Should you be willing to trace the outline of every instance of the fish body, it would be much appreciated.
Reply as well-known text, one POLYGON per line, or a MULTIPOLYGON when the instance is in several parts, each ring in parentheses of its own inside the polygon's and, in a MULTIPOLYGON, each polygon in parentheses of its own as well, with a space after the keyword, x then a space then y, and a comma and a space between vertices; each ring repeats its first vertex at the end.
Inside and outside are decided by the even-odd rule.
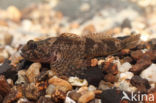
POLYGON ((111 37, 107 37, 101 34, 92 34, 84 36, 78 36, 75 34, 68 33, 64 33, 57 37, 51 37, 44 40, 36 41, 31 40, 27 42, 27 44, 20 50, 22 51, 21 55, 26 59, 30 61, 37 62, 46 63, 50 63, 51 69, 57 73, 59 75, 76 75, 82 73, 81 71, 85 68, 82 68, 88 66, 89 61, 93 58, 101 56, 105 56, 116 53, 122 49, 127 48, 134 48, 137 44, 139 41, 139 35, 133 35, 126 38, 122 40, 115 38, 111 37))

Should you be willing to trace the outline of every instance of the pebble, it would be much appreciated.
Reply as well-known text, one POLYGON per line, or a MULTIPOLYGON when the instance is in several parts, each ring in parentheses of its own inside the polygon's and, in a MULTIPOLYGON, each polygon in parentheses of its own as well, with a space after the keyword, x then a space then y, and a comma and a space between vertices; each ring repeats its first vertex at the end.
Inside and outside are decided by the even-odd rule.
POLYGON ((26 72, 26 76, 28 77, 29 82, 36 82, 36 78, 40 73, 41 64, 39 63, 33 63, 28 69, 26 72))
POLYGON ((140 76, 143 78, 147 79, 148 81, 156 83, 156 64, 151 64, 150 66, 143 71, 141 72, 140 76))
POLYGON ((69 81, 72 86, 87 86, 88 84, 87 80, 85 79, 80 79, 77 77, 69 77, 68 81, 69 81))
POLYGON ((143 92, 147 92, 148 91, 146 90, 151 88, 149 83, 147 79, 144 79, 137 75, 135 75, 135 77, 134 75, 130 81, 131 84, 136 87, 139 91, 143 92))
POLYGON ((28 82, 28 78, 26 76, 26 71, 25 70, 22 70, 18 71, 18 78, 16 82, 14 83, 17 84, 27 84, 28 82))
POLYGON ((63 91, 65 93, 70 90, 72 90, 72 85, 67 81, 56 77, 56 79, 54 76, 52 79, 51 77, 48 81, 48 83, 53 85, 59 90, 63 91))
POLYGON ((26 98, 21 98, 16 102, 19 103, 32 103, 26 98))
POLYGON ((85 28, 84 26, 83 32, 86 33, 95 33, 96 31, 95 26, 92 24, 87 25, 85 28))
POLYGON ((54 85, 50 84, 47 88, 46 91, 46 95, 52 95, 55 91, 56 87, 54 85))
POLYGON ((38 99, 37 103, 54 103, 51 99, 43 96, 42 96, 38 99))
POLYGON ((99 84, 98 89, 102 90, 106 90, 112 88, 113 88, 113 84, 109 82, 106 82, 102 80, 99 84))
POLYGON ((75 91, 70 91, 68 94, 69 97, 73 100, 77 102, 81 95, 81 94, 75 91))
POLYGON ((66 97, 65 102, 66 103, 76 103, 74 100, 69 97, 66 97))
POLYGON ((119 81, 125 80, 128 79, 129 80, 135 75, 131 72, 123 72, 125 73, 120 73, 119 76, 119 81))
POLYGON ((95 96, 94 92, 90 91, 87 92, 80 96, 79 100, 78 98, 78 103, 86 103, 94 99, 95 97, 95 96))
POLYGON ((106 82, 110 82, 113 83, 117 81, 117 77, 114 75, 110 73, 108 75, 107 73, 104 77, 104 79, 106 82))
POLYGON ((128 62, 126 62, 122 64, 118 69, 118 71, 122 73, 126 72, 130 71, 128 70, 133 66, 128 62))
POLYGON ((12 35, 8 33, 7 34, 6 33, 4 37, 5 45, 10 45, 11 44, 13 39, 13 35, 12 35))
POLYGON ((13 88, 14 83, 12 79, 10 78, 8 78, 7 81, 11 88, 12 86, 13 88))
POLYGON ((33 100, 37 100, 40 94, 38 90, 39 89, 35 87, 37 86, 33 83, 29 83, 31 84, 26 85, 24 89, 26 99, 27 98, 33 100))
POLYGON ((117 82, 113 85, 116 87, 120 89, 121 90, 131 92, 133 91, 134 93, 137 89, 137 88, 132 86, 130 82, 131 81, 126 80, 122 80, 122 81, 117 82))
POLYGON ((9 6, 7 9, 8 18, 14 21, 18 21, 16 22, 20 21, 21 17, 22 17, 21 12, 14 6, 9 6))
POLYGON ((130 57, 132 57, 136 60, 140 59, 143 55, 143 52, 140 50, 135 50, 137 51, 132 51, 130 55, 132 56, 130 57))
POLYGON ((4 96, 8 94, 11 88, 10 87, 4 75, 0 75, 0 95, 3 95, 4 96))

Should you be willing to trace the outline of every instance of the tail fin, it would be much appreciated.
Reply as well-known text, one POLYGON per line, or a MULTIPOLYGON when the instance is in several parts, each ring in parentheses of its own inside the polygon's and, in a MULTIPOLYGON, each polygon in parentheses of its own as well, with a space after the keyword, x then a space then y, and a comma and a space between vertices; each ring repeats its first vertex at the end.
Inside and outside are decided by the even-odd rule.
POLYGON ((135 48, 138 44, 140 40, 140 34, 136 35, 132 35, 122 40, 122 44, 124 49, 128 48, 129 49, 135 48))

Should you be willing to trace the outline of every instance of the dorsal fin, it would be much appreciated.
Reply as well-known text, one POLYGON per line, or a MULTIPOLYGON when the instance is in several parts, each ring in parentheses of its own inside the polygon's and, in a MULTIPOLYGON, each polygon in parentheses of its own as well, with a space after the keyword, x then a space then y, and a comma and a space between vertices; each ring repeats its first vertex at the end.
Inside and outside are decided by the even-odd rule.
POLYGON ((77 40, 81 40, 81 37, 75 34, 71 33, 62 33, 62 35, 61 33, 59 37, 63 37, 73 39, 77 40))
POLYGON ((98 41, 111 38, 112 40, 112 35, 105 35, 105 33, 101 33, 103 32, 99 33, 94 33, 84 34, 80 35, 84 38, 90 38, 96 41, 98 41))

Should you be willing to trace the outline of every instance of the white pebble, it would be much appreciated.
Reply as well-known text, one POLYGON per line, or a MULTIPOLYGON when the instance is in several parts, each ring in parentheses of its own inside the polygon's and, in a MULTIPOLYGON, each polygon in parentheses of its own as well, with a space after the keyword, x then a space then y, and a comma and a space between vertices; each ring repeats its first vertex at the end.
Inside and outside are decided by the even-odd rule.
POLYGON ((128 72, 129 70, 132 66, 129 62, 126 62, 122 64, 118 69, 119 71, 123 73, 124 72, 128 72))
POLYGON ((129 79, 129 80, 135 75, 131 72, 126 72, 124 73, 120 73, 119 76, 119 81, 129 79))
POLYGON ((141 77, 146 79, 151 82, 155 82, 156 84, 156 64, 151 64, 150 66, 143 71, 142 72, 140 75, 141 77))
POLYGON ((85 79, 80 79, 77 77, 70 77, 68 80, 72 86, 87 86, 88 84, 87 80, 85 79))

